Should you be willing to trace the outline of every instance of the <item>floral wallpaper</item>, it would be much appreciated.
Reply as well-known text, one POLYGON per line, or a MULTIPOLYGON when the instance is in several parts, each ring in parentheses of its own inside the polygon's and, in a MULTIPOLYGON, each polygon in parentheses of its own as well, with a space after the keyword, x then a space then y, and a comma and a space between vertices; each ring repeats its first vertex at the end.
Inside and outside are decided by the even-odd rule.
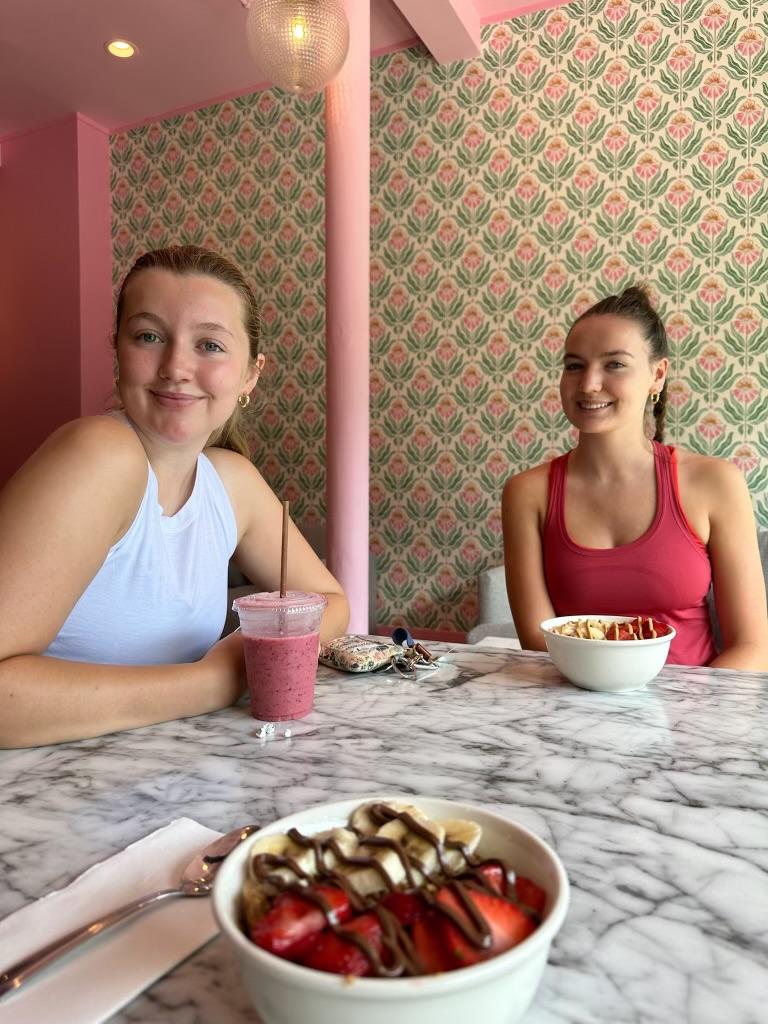
POLYGON ((300 100, 277 91, 266 91, 114 135, 111 139, 114 275, 116 290, 136 257, 148 249, 179 243, 206 245, 233 259, 249 279, 262 303, 262 338, 267 361, 257 395, 246 413, 246 431, 255 461, 279 496, 291 500, 291 514, 297 522, 318 523, 324 516, 324 234, 324 136, 322 95, 300 100))
MULTIPOLYGON (((768 188, 768 5, 755 0, 574 0, 566 5, 486 27, 481 59, 440 67, 421 49, 380 57, 372 64, 372 314, 371 543, 377 557, 379 622, 461 632, 475 622, 475 575, 502 560, 498 497, 507 475, 562 452, 572 441, 556 391, 562 343, 569 323, 593 301, 634 281, 647 282, 665 316, 673 348, 667 435, 670 441, 736 461, 746 475, 760 521, 768 526, 768 188)), ((322 100, 300 102, 270 91, 113 137, 116 277, 142 248, 172 240, 205 240, 238 259, 264 297, 266 346, 271 370, 266 398, 249 419, 255 458, 279 493, 296 501, 297 519, 323 516, 322 100)))

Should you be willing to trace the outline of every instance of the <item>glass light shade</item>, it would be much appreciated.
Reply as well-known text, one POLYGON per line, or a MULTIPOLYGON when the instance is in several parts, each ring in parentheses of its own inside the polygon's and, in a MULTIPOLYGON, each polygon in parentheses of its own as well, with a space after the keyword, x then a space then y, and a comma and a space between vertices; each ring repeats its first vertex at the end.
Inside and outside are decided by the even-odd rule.
POLYGON ((349 47, 349 26, 341 0, 251 0, 247 20, 247 35, 249 47, 258 67, 265 78, 279 87, 298 94, 313 93, 321 88, 341 70, 349 47))

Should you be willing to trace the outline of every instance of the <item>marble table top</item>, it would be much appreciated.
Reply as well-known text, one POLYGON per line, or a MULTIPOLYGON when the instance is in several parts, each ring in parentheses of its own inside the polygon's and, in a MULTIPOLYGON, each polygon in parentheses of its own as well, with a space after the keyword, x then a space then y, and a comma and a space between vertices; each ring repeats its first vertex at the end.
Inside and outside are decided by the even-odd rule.
MULTIPOLYGON (((321 668, 314 711, 286 736, 260 741, 244 705, 201 717, 60 746, 0 752, 3 784, 0 800, 0 917, 75 878, 87 867, 179 816, 188 816, 221 832, 248 821, 267 822, 315 803, 390 791, 483 802, 534 830, 557 849, 572 883, 572 904, 525 1024, 756 1024, 768 1020, 768 674, 668 667, 647 689, 622 695, 585 692, 565 683, 544 654, 433 644, 444 655, 440 669, 414 682, 394 676, 352 676, 321 668)), ((255 1020, 232 957, 218 937, 112 1018, 122 1024, 239 1024, 255 1020)))

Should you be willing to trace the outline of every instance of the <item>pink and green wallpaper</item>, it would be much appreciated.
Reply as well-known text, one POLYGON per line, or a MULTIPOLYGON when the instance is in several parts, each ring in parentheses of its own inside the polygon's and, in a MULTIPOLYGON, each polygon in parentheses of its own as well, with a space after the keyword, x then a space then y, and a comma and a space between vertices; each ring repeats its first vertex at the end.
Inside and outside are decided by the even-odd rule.
POLYGON ((290 499, 293 517, 302 522, 318 522, 324 514, 324 209, 323 186, 324 140, 322 95, 301 101, 276 91, 264 91, 112 136, 111 144, 113 211, 114 282, 117 287, 135 258, 147 249, 178 243, 206 244, 233 259, 249 278, 261 300, 264 347, 267 363, 258 398, 248 410, 248 433, 255 460, 280 497, 290 499))
MULTIPOLYGON (((482 59, 440 67, 421 49, 378 58, 372 65, 372 313, 371 542, 377 557, 379 622, 459 632, 474 624, 476 573, 502 560, 498 500, 506 476, 563 451, 572 441, 559 408, 557 386, 562 340, 572 319, 598 297, 640 280, 649 284, 666 319, 674 350, 668 426, 669 440, 735 461, 746 474, 760 521, 768 526, 768 116, 768 5, 757 0, 576 0, 560 7, 485 28, 482 59)), ((115 275, 119 278, 138 251, 171 241, 200 241, 236 257, 262 294, 268 369, 264 395, 249 419, 255 461, 305 522, 323 517, 323 178, 322 99, 302 101, 267 91, 113 137, 115 275)))

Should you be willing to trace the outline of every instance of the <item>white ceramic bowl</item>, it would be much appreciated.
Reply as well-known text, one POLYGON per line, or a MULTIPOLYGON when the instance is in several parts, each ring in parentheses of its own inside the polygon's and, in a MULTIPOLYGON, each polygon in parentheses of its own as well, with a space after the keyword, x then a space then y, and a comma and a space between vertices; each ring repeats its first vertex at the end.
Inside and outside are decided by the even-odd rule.
POLYGON ((547 619, 540 624, 551 659, 560 672, 570 681, 580 687, 599 691, 620 692, 641 688, 657 676, 666 661, 672 640, 676 633, 672 626, 666 635, 651 639, 622 641, 583 639, 552 632, 553 628, 569 622, 588 619, 622 623, 632 621, 637 617, 601 614, 563 616, 547 619))
POLYGON ((562 864, 549 846, 528 830, 503 817, 466 803, 401 795, 368 796, 315 807, 280 820, 252 835, 228 857, 217 875, 213 895, 214 912, 224 935, 236 952, 251 1000, 266 1024, 468 1024, 473 1020, 487 1024, 515 1024, 531 1003, 544 970, 550 945, 563 923, 569 901, 569 885, 562 864), (478 852, 483 856, 500 856, 520 874, 529 877, 547 891, 544 919, 536 931, 515 948, 488 961, 438 975, 391 979, 349 978, 316 971, 272 955, 251 942, 242 931, 240 920, 241 892, 250 848, 260 837, 294 828, 309 834, 345 824, 354 808, 369 801, 409 801, 434 819, 467 818, 478 822, 484 830, 478 852))

